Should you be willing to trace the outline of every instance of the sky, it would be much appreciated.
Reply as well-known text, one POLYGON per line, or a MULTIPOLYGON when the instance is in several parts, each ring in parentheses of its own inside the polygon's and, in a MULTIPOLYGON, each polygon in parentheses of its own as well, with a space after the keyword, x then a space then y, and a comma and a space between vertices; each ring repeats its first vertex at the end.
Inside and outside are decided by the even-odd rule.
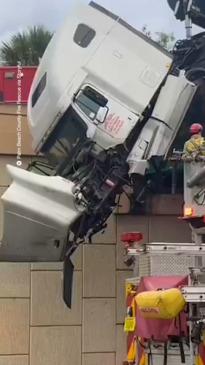
MULTIPOLYGON (((25 30, 28 26, 37 25, 43 25, 54 32, 62 23, 65 17, 76 2, 88 2, 88 0, 17 0, 6 0, 1 8, 0 17, 0 41, 9 40, 10 36, 18 31, 25 30)), ((176 38, 183 38, 185 34, 183 23, 176 20, 173 13, 169 7, 166 0, 94 0, 97 2, 123 18, 126 21, 136 28, 141 30, 144 25, 154 34, 162 31, 174 33, 176 38)), ((0 3, 4 1, 0 0, 0 3)))

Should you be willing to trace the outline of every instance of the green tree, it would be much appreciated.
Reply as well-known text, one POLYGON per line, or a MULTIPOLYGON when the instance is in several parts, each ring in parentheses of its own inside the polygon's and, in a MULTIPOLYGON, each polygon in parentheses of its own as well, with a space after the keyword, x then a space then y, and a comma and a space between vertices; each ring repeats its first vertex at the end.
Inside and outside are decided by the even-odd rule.
POLYGON ((42 26, 35 26, 23 32, 19 32, 11 37, 11 39, 7 42, 2 42, 2 45, 0 49, 0 57, 1 63, 11 66, 15 66, 20 61, 23 66, 31 66, 39 64, 39 60, 42 56, 53 34, 48 30, 47 30, 42 26))
POLYGON ((164 48, 168 49, 170 46, 171 43, 172 45, 175 40, 175 37, 173 33, 158 32, 154 33, 156 34, 157 38, 155 39, 158 44, 159 44, 164 48))
POLYGON ((142 28, 142 33, 146 35, 147 37, 152 39, 161 46, 166 49, 170 50, 170 47, 171 49, 175 40, 175 37, 173 33, 157 32, 156 32, 153 34, 147 27, 147 25, 144 25, 142 28))
POLYGON ((152 36, 151 31, 148 30, 147 25, 144 25, 142 28, 142 33, 144 34, 149 38, 153 37, 152 36))

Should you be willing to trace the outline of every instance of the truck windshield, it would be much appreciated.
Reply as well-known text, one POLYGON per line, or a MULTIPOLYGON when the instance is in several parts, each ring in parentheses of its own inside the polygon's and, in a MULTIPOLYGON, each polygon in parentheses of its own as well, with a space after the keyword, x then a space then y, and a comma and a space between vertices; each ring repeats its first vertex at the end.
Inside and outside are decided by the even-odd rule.
POLYGON ((41 151, 46 157, 48 161, 52 166, 56 166, 63 162, 64 159, 68 158, 72 154, 75 147, 83 141, 86 137, 87 126, 74 110, 70 107, 58 123, 56 127, 48 138, 46 142, 43 146, 41 151))

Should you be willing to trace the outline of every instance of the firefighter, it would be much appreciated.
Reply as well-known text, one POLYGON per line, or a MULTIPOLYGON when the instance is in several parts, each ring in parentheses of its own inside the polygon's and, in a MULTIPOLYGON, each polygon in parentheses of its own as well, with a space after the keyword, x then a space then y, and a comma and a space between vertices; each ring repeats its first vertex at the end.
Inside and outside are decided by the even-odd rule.
POLYGON ((191 125, 190 130, 191 137, 185 144, 182 158, 186 161, 200 160, 204 160, 205 162, 205 140, 203 136, 202 137, 203 127, 200 123, 195 123, 191 125))

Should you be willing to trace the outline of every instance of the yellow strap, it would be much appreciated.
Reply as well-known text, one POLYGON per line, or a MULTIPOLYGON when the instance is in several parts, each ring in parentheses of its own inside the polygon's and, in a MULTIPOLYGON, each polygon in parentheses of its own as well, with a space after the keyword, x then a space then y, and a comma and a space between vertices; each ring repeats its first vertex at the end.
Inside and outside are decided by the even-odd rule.
POLYGON ((136 317, 136 304, 135 297, 133 297, 131 304, 133 317, 136 317))
POLYGON ((127 361, 130 362, 134 362, 136 360, 137 352, 137 348, 136 339, 134 338, 130 346, 127 356, 127 361))
POLYGON ((195 364, 196 365, 205 365, 205 364, 200 355, 198 355, 197 357, 196 355, 195 364))
POLYGON ((141 358, 140 361, 139 365, 148 365, 148 354, 144 353, 141 358))

